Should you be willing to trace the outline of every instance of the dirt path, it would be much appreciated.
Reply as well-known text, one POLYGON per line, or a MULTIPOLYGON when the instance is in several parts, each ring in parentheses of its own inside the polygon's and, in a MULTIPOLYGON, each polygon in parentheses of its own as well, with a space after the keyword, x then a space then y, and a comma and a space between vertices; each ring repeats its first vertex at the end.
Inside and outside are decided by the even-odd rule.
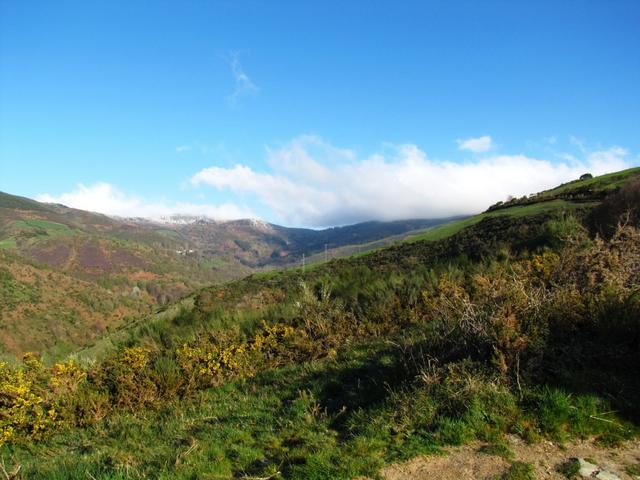
MULTIPOLYGON (((638 480, 640 477, 633 477, 626 472, 627 466, 640 464, 640 441, 629 442, 618 448, 600 448, 591 441, 580 441, 567 444, 562 447, 546 440, 534 445, 528 445, 518 437, 511 436, 507 438, 510 449, 514 452, 513 461, 527 462, 535 467, 535 479, 566 479, 557 471, 557 467, 573 457, 587 458, 594 461, 603 469, 616 475, 622 480, 638 480)), ((406 463, 389 466, 381 472, 383 477, 388 480, 425 480, 429 479, 448 480, 484 480, 503 474, 512 463, 498 456, 489 455, 480 451, 484 444, 474 443, 467 446, 448 448, 444 456, 435 456, 419 457, 406 463)))

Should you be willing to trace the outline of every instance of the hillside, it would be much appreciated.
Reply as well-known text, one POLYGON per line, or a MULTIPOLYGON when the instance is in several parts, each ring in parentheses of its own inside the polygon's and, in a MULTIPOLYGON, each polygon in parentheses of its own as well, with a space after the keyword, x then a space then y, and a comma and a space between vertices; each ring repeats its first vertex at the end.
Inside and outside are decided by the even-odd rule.
POLYGON ((243 220, 220 222, 202 220, 171 226, 185 242, 185 249, 191 250, 190 255, 208 260, 231 263, 236 262, 245 267, 255 269, 292 266, 300 263, 304 254, 308 257, 320 252, 324 256, 326 247, 329 259, 344 255, 340 247, 362 245, 365 251, 368 243, 379 241, 385 243, 396 236, 427 229, 452 220, 447 218, 430 220, 411 220, 384 222, 374 221, 319 230, 285 227, 252 220, 243 220))
POLYGON ((4 288, 0 298, 0 317, 3 325, 0 350, 3 354, 19 354, 30 349, 58 357, 91 341, 109 328, 117 327, 161 305, 177 299, 197 287, 221 279, 213 271, 202 268, 197 261, 176 255, 174 251, 182 246, 173 233, 158 229, 144 229, 101 215, 56 205, 45 204, 2 193, 0 197, 0 271, 4 288), (31 292, 16 305, 15 292, 31 292))
MULTIPOLYGON (((362 276, 354 290, 353 295, 362 295, 362 290, 375 289, 375 285, 367 287, 371 270, 376 272, 374 276, 395 273, 402 275, 425 264, 430 268, 459 259, 479 261, 486 257, 491 258, 505 251, 525 252, 547 246, 557 247, 568 218, 592 228, 591 236, 597 232, 592 218, 605 206, 603 191, 616 192, 625 187, 639 193, 640 167, 582 181, 575 181, 560 187, 569 197, 574 190, 582 192, 580 201, 558 199, 547 194, 557 189, 527 197, 527 203, 523 205, 516 200, 512 204, 496 210, 491 207, 485 212, 468 218, 442 223, 417 234, 410 231, 399 237, 391 237, 398 240, 394 245, 385 247, 372 241, 365 250, 358 250, 359 246, 344 247, 343 251, 357 254, 349 258, 336 259, 326 264, 309 265, 304 274, 301 269, 267 272, 254 274, 238 282, 230 283, 216 290, 216 308, 244 308, 247 303, 255 308, 261 304, 245 297, 275 297, 277 302, 287 292, 297 291, 302 278, 322 279, 331 278, 351 282, 353 277, 362 276), (279 294, 274 294, 270 289, 273 284, 278 285, 279 294), (585 193, 585 186, 596 186, 585 193), (264 287, 268 293, 261 292, 264 287)), ((105 337, 94 347, 80 353, 84 358, 91 358, 106 345, 127 344, 130 335, 136 338, 141 334, 135 329, 138 322, 116 333, 105 337)), ((142 329, 176 329, 175 325, 166 325, 166 316, 162 315, 161 325, 145 324, 142 329)), ((186 299, 189 306, 204 295, 211 295, 209 288, 186 299)), ((609 219, 623 212, 618 210, 609 219)), ((625 199, 631 206, 634 200, 625 199)))
POLYGON ((504 468, 532 479, 532 465, 512 461, 514 448, 505 437, 535 444, 544 440, 559 444, 587 437, 611 449, 640 434, 640 323, 640 231, 637 219, 638 171, 624 172, 624 180, 601 198, 586 198, 577 205, 561 199, 507 207, 498 215, 487 212, 433 238, 406 242, 351 258, 334 260, 311 268, 259 273, 227 284, 205 288, 156 314, 122 327, 62 362, 47 368, 31 355, 19 367, 2 366, 0 434, 7 472, 18 467, 23 478, 305 478, 377 478, 382 465, 440 451, 445 446, 480 441, 488 453, 504 458, 504 468), (614 213, 631 209, 621 225, 602 239, 594 236, 620 220, 614 213))
POLYGON ((146 293, 130 294, 115 292, 98 284, 28 263, 22 258, 0 250, 0 307, 2 352, 15 354, 25 351, 37 351, 46 354, 47 359, 62 358, 75 350, 78 346, 85 345, 104 333, 108 328, 116 328, 148 312, 149 300, 146 293))
POLYGON ((437 240, 448 237, 468 226, 474 225, 486 218, 503 216, 520 217, 553 211, 592 208, 600 205, 608 194, 619 189, 625 185, 632 184, 640 178, 640 166, 630 169, 593 178, 572 181, 550 190, 520 198, 515 198, 507 202, 500 202, 489 207, 486 212, 460 221, 448 222, 421 234, 413 236, 410 240, 437 240))
POLYGON ((0 336, 0 353, 13 355, 32 350, 57 358, 92 341, 110 329, 121 327, 135 318, 175 301, 199 287, 242 277, 254 271, 298 264, 304 254, 310 255, 321 251, 331 257, 346 254, 338 249, 347 245, 375 240, 381 244, 395 240, 394 235, 427 228, 447 220, 412 220, 400 222, 372 222, 324 230, 292 229, 250 220, 223 222, 185 217, 166 224, 139 219, 119 219, 53 204, 46 204, 0 192, 0 270, 4 291, 0 296, 0 318, 4 327, 0 336), (31 292, 15 307, 17 291, 31 292))

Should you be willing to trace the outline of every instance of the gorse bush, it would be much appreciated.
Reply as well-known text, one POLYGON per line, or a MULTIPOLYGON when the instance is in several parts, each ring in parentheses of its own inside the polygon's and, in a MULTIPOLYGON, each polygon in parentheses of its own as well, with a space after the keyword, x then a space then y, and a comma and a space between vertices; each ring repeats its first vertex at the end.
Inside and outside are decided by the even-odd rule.
POLYGON ((38 358, 26 353, 20 366, 14 367, 0 362, 0 444, 17 439, 24 438, 41 439, 49 432, 65 424, 73 414, 69 408, 80 384, 86 380, 86 374, 72 361, 54 364, 50 369, 46 369, 38 358))

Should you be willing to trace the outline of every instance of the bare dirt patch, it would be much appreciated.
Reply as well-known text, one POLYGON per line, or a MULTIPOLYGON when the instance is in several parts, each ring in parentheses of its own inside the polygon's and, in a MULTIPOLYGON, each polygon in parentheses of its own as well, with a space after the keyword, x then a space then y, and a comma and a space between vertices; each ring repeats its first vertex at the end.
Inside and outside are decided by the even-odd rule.
MULTIPOLYGON (((576 441, 563 446, 547 441, 529 445, 517 437, 509 437, 509 446, 514 454, 512 461, 520 461, 529 463, 535 467, 535 479, 547 479, 560 480, 565 478, 557 469, 562 464, 571 458, 579 457, 592 459, 599 465, 624 480, 636 480, 626 472, 627 466, 640 463, 640 441, 635 440, 618 447, 605 448, 595 445, 593 441, 576 441)), ((501 457, 487 454, 480 451, 485 444, 476 442, 466 446, 446 448, 444 455, 419 457, 402 464, 391 465, 382 470, 381 475, 388 480, 425 480, 429 479, 450 480, 478 480, 489 479, 503 474, 512 462, 501 457)))

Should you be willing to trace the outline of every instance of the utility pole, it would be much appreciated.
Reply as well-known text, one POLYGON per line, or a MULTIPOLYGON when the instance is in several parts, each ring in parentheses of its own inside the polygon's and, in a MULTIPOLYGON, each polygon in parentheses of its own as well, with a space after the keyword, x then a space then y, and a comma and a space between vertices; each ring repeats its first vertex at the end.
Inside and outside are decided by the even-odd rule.
POLYGON ((302 256, 302 269, 303 273, 305 273, 306 261, 305 257, 305 253, 303 253, 302 256))
POLYGON ((325 263, 328 262, 328 256, 327 243, 324 244, 325 259, 325 263))

